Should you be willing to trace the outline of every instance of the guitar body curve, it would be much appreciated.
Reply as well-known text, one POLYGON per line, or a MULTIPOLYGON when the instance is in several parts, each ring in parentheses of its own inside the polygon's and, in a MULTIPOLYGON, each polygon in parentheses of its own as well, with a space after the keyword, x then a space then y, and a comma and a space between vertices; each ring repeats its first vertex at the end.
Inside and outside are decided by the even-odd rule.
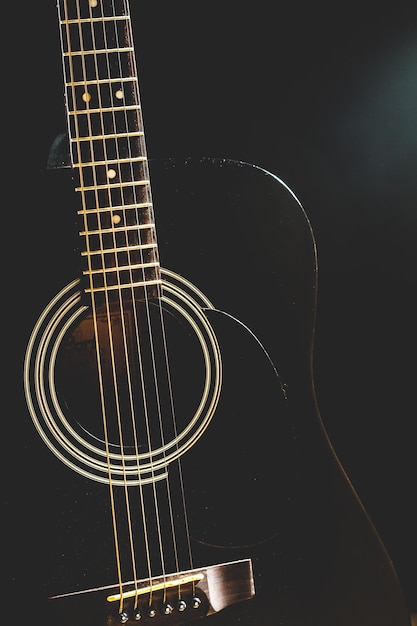
MULTIPOLYGON (((283 182, 265 170, 239 162, 217 159, 170 159, 150 162, 161 262, 168 270, 165 293, 170 316, 191 325, 185 335, 196 334, 200 339, 190 347, 186 378, 194 377, 192 364, 201 360, 203 375, 193 385, 202 391, 190 399, 185 385, 183 412, 189 416, 180 426, 178 439, 194 560, 198 566, 251 558, 254 574, 255 596, 204 619, 213 625, 296 626, 307 623, 312 626, 407 626, 408 618, 394 569, 379 538, 330 445, 316 405, 312 373, 317 273, 315 244, 309 223, 299 201, 283 182), (190 284, 193 290, 173 307, 170 289, 177 292, 179 284, 183 293, 190 284), (190 438, 180 436, 198 413, 190 438)), ((49 454, 44 445, 33 448, 38 457, 44 453, 53 471, 39 462, 39 475, 31 480, 43 484, 42 513, 34 534, 40 546, 48 544, 48 557, 37 566, 38 581, 32 589, 38 605, 40 597, 113 583, 111 530, 107 480, 97 480, 49 454)), ((60 410, 75 414, 80 406, 67 401, 80 381, 72 388, 80 363, 75 359, 69 371, 59 350, 66 340, 86 315, 81 298, 66 308, 75 318, 57 317, 45 332, 36 330, 27 352, 28 377, 38 356, 36 339, 41 335, 43 344, 38 375, 44 377, 51 353, 58 372, 53 383, 64 388, 60 410)), ((148 481, 150 485, 164 483, 171 471, 171 447, 164 442, 167 464, 161 463, 161 476, 148 481)), ((67 171, 47 173, 59 183, 50 196, 50 211, 54 211, 67 171)), ((68 263, 61 265, 59 278, 72 279, 73 259, 68 253, 68 263)), ((99 438, 93 426, 79 425, 89 435, 88 446, 99 438)), ((79 287, 75 286, 61 300, 66 304, 79 287)), ((146 469, 137 482, 148 488, 146 469)), ((34 383, 27 382, 28 399, 32 397, 34 383)), ((100 466, 98 460, 87 457, 88 465, 100 466)), ((52 386, 42 397, 55 398, 52 386)), ((32 546, 33 558, 44 551, 32 546)), ((114 476, 120 471, 115 460, 114 476)), ((175 368, 181 365, 181 351, 175 368)))

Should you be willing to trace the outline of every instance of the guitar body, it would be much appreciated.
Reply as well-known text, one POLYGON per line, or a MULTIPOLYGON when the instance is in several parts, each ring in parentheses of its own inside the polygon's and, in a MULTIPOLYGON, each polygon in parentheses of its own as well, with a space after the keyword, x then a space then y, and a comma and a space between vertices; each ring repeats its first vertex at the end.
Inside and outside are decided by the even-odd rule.
MULTIPOLYGON (((255 593, 199 620, 193 612, 184 621, 178 612, 161 616, 140 615, 142 623, 206 623, 221 626, 246 625, 257 626, 408 626, 408 617, 395 572, 382 544, 332 450, 317 409, 312 375, 317 273, 315 244, 307 217, 294 195, 277 177, 252 165, 217 159, 152 161, 150 165, 163 281, 163 303, 177 418, 176 427, 164 432, 164 438, 144 451, 124 455, 120 453, 135 447, 133 434, 118 450, 111 431, 112 463, 109 480, 100 456, 106 447, 94 406, 99 393, 95 363, 91 355, 92 315, 77 278, 78 252, 73 253, 76 230, 68 230, 68 215, 75 215, 72 182, 66 169, 45 173, 45 218, 67 215, 56 238, 41 232, 32 249, 48 247, 48 257, 58 259, 38 293, 39 307, 25 346, 25 391, 30 415, 19 431, 30 472, 25 481, 26 498, 12 507, 23 539, 6 560, 13 582, 11 595, 14 611, 23 596, 35 621, 72 626, 117 624, 117 613, 99 619, 101 598, 84 605, 87 590, 117 585, 109 487, 121 512, 128 498, 142 501, 134 520, 121 513, 119 544, 122 562, 129 549, 129 528, 142 537, 147 527, 150 553, 161 560, 160 539, 164 542, 164 568, 171 573, 189 539, 194 569, 250 560, 255 593), (179 555, 173 554, 165 538, 172 535, 172 520, 183 517, 186 502, 188 536, 175 532, 179 555), (129 462, 132 456, 145 459, 138 479, 131 476, 129 462)), ((129 391, 121 390, 121 403, 129 404, 129 391)), ((110 356, 121 352, 116 340, 110 356)), ((145 560, 142 547, 138 547, 138 560, 145 560)))

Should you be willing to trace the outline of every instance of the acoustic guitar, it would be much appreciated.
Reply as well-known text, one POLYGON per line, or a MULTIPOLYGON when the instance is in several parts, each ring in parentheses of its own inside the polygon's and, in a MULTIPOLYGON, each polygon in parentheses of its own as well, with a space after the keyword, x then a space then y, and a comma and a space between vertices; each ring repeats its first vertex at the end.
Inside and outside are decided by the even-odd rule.
MULTIPOLYGON (((59 626, 175 625, 204 623, 220 626, 408 626, 408 616, 395 571, 383 545, 331 447, 316 404, 312 372, 317 276, 316 249, 309 221, 294 193, 275 175, 251 164, 211 158, 152 161, 147 159, 131 20, 127 0, 58 0, 58 16, 66 100, 67 135, 50 153, 58 165, 67 159, 55 156, 66 146, 69 164, 46 173, 44 206, 55 221, 53 236, 47 235, 51 285, 59 278, 62 284, 33 322, 24 360, 24 389, 28 412, 37 434, 29 452, 37 458, 31 467, 42 489, 28 495, 33 523, 26 529, 34 573, 30 585, 18 585, 15 613, 24 602, 26 621, 59 626)), ((29 563, 15 560, 17 580, 29 563)))

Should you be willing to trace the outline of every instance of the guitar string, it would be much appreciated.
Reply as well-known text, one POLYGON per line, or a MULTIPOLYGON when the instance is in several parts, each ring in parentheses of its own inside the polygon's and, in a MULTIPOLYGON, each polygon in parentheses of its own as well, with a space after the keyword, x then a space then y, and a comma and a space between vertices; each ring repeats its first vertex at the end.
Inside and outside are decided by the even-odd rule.
MULTIPOLYGON (((111 464, 110 443, 106 413, 107 409, 104 385, 103 364, 99 339, 97 303, 95 297, 90 244, 88 234, 85 236, 91 294, 92 316, 96 341, 96 358, 98 371, 100 399, 103 422, 103 432, 107 462, 108 478, 116 561, 116 565, 120 594, 122 594, 122 581, 118 523, 116 515, 115 494, 111 464)), ((71 74, 72 96, 76 134, 78 168, 83 209, 85 233, 88 233, 88 211, 89 207, 85 192, 85 179, 84 172, 81 166, 83 158, 81 148, 77 107, 77 90, 75 84, 75 76, 71 46, 71 27, 68 22, 69 13, 65 2, 67 19, 67 39, 68 57, 71 74)), ((76 0, 76 13, 78 17, 78 30, 80 45, 80 56, 82 72, 86 89, 87 74, 85 57, 83 47, 83 38, 80 5, 78 0, 76 0)), ((88 97, 86 103, 86 117, 89 140, 90 154, 94 155, 93 138, 93 129, 91 115, 88 111, 88 97)), ((92 173, 95 203, 99 207, 96 170, 92 167, 92 173)), ((113 351, 111 331, 109 320, 109 305, 107 291, 105 293, 109 333, 110 350, 113 351)), ((103 246, 101 244, 101 251, 102 263, 104 264, 103 246)), ((99 238, 103 239, 100 233, 99 238)))
MULTIPOLYGON (((77 162, 80 163, 82 158, 80 140, 80 134, 79 121, 76 112, 76 105, 77 99, 76 92, 74 68, 72 57, 70 25, 69 20, 70 18, 67 1, 63 0, 66 40, 66 45, 65 47, 64 36, 62 26, 60 28, 62 51, 64 56, 66 49, 68 56, 68 73, 63 55, 63 71, 66 84, 70 83, 71 87, 69 91, 71 94, 72 107, 74 111, 74 134, 71 128, 69 110, 68 113, 68 131, 70 139, 74 135, 76 147, 77 162)), ((114 538, 116 549, 116 557, 117 569, 120 570, 120 557, 117 545, 117 529, 116 520, 114 516, 114 493, 110 463, 109 439, 105 421, 104 422, 104 437, 107 462, 107 466, 114 538)), ((103 383, 103 373, 101 365, 100 350, 98 345, 96 348, 97 359, 98 377, 101 401, 101 407, 103 414, 105 413, 103 383)), ((81 204, 84 216, 83 221, 86 232, 88 228, 87 219, 87 207, 85 194, 81 191, 81 204)), ((97 316, 95 298, 91 297, 92 315, 95 336, 97 336, 97 316)), ((89 241, 86 237, 86 247, 88 268, 91 272, 91 261, 89 241)), ((84 186, 84 173, 79 167, 78 178, 81 190, 84 186)), ((72 163, 74 166, 74 150, 72 144, 70 149, 72 163)), ((90 285, 92 288, 91 279, 92 275, 90 272, 90 285)), ((66 105, 70 107, 70 101, 66 105)), ((90 138, 90 148, 92 143, 90 138)), ((60 6, 58 3, 58 11, 60 6)))
MULTIPOLYGON (((191 546, 191 538, 188 520, 188 516, 186 503, 185 490, 183 475, 181 457, 177 459, 178 474, 182 504, 184 516, 185 532, 186 536, 189 565, 190 570, 194 569, 194 565, 191 546)), ((174 396, 172 387, 171 378, 168 379, 169 388, 169 392, 171 408, 173 419, 173 424, 175 439, 178 440, 178 432, 176 418, 176 413, 174 407, 174 396)), ((165 328, 162 321, 162 314, 163 316, 162 306, 160 306, 160 311, 164 350, 168 373, 170 370, 168 354, 167 340, 165 332, 165 328)), ((179 569, 179 562, 178 553, 176 549, 176 554, 177 572, 179 569)), ((181 584, 178 587, 178 600, 181 600, 181 584)), ((195 595, 195 582, 193 581, 192 585, 193 591, 193 595, 195 595)))
MULTIPOLYGON (((162 301, 162 287, 158 285, 159 320, 162 336, 163 350, 167 375, 167 380, 170 406, 172 417, 174 434, 176 441, 178 438, 178 432, 176 420, 174 398, 170 373, 170 368, 168 354, 168 346, 165 328, 162 301)), ((178 473, 183 511, 189 563, 189 567, 193 570, 193 562, 187 510, 181 460, 177 458, 178 473)), ((175 522, 170 483, 170 474, 167 475, 167 493, 173 541, 174 556, 177 572, 180 569, 175 522)), ((129 30, 127 37, 131 47, 133 48, 133 34, 131 30, 130 14, 128 24, 129 30)), ((138 76, 135 56, 131 53, 131 60, 133 72, 136 77, 138 76)), ((162 417, 161 412, 159 412, 161 434, 164 441, 162 417)), ((126 14, 129 14, 128 5, 128 0, 124 0, 125 10, 126 14)), ((178 597, 181 598, 181 585, 178 588, 178 597)), ((139 105, 140 98, 138 92, 136 96, 139 105)), ((143 131, 143 121, 141 118, 141 127, 143 131)), ((136 92, 138 87, 135 80, 136 92)), ((167 599, 164 594, 164 601, 167 599)), ((116 48, 121 48, 118 44, 116 48)), ((195 583, 192 584, 194 589, 195 583)), ((144 153, 146 154, 146 147, 144 153)))

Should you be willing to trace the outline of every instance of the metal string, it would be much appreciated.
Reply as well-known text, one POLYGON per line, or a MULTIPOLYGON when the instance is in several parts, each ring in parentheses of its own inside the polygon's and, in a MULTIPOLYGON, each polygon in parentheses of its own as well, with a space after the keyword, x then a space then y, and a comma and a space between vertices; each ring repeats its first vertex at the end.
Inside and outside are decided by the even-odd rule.
MULTIPOLYGON (((97 309, 94 288, 93 272, 89 239, 88 234, 85 236, 89 278, 91 293, 92 316, 96 341, 96 353, 102 414, 103 418, 103 430, 108 469, 109 488, 116 559, 116 564, 118 576, 120 594, 122 594, 122 579, 120 551, 115 502, 115 489, 112 476, 110 452, 110 445, 106 415, 106 404, 103 375, 102 361, 99 338, 97 309)), ((69 14, 66 0, 64 1, 66 24, 68 61, 69 66, 72 97, 72 103, 74 111, 74 124, 76 131, 77 158, 83 211, 85 232, 88 233, 88 210, 84 188, 85 186, 83 169, 77 108, 77 94, 72 56, 69 14)), ((78 18, 78 29, 85 93, 87 93, 87 76, 85 59, 83 47, 83 35, 79 0, 75 0, 78 18)), ((93 161, 94 156, 93 133, 88 97, 86 101, 86 116, 88 129, 90 153, 93 161)), ((108 293, 105 288, 105 294, 110 346, 112 360, 114 360, 114 348, 112 338, 108 293)), ((97 207, 99 206, 97 174, 95 166, 92 166, 93 181, 95 189, 94 193, 97 207)), ((102 263, 104 268, 104 256, 101 231, 99 234, 102 263)), ((100 232, 100 212, 97 210, 97 218, 100 232)), ((106 287, 106 277, 104 272, 104 284, 106 287)))

